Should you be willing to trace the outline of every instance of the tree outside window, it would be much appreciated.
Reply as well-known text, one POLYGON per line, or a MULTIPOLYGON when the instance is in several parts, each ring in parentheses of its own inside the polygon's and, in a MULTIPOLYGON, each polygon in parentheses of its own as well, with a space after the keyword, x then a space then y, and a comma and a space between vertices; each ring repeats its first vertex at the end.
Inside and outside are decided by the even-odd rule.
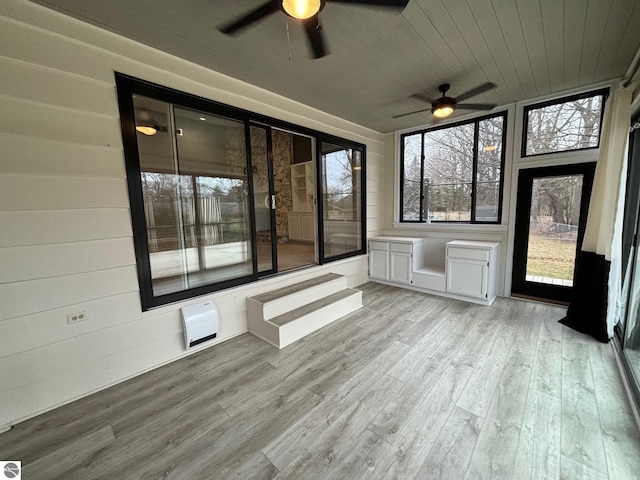
POLYGON ((504 129, 507 113, 501 114, 452 125, 411 133, 403 136, 402 179, 402 221, 431 222, 499 223, 500 219, 500 207, 502 195, 502 174, 504 159, 504 129))
POLYGON ((552 153, 597 148, 599 144, 600 128, 604 103, 609 90, 601 90, 544 103, 527 106, 524 113, 525 126, 522 153, 523 157, 552 153))

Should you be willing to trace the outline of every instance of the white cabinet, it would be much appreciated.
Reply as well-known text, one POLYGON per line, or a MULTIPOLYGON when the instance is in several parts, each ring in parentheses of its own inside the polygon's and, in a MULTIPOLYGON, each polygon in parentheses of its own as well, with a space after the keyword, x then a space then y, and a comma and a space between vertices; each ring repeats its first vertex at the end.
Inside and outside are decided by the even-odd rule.
POLYGON ((447 291, 453 293, 483 299, 487 299, 488 268, 486 263, 477 261, 453 258, 448 258, 448 264, 447 291))
POLYGON ((369 274, 371 279, 385 280, 389 280, 389 258, 388 243, 384 244, 381 242, 370 242, 369 261, 369 274))
POLYGON ((369 275, 371 280, 412 289, 488 305, 495 299, 497 291, 497 274, 499 242, 473 241, 456 240, 452 241, 405 237, 380 236, 369 238, 369 275))
POLYGON ((369 273, 371 279, 391 282, 399 284, 412 284, 412 279, 414 252, 415 244, 419 244, 422 239, 416 238, 394 237, 375 237, 369 240, 369 273))
POLYGON ((291 165, 292 210, 295 212, 311 212, 314 208, 314 196, 315 186, 313 162, 305 162, 291 165))
POLYGON ((458 240, 447 243, 447 269, 446 274, 447 292, 485 301, 490 304, 496 298, 497 282, 497 252, 499 243, 495 242, 463 241, 458 240))
POLYGON ((288 235, 290 240, 296 240, 300 241, 313 242, 315 238, 314 221, 313 213, 309 212, 300 213, 298 212, 288 212, 288 235))
POLYGON ((389 280, 393 282, 408 284, 412 284, 412 263, 413 243, 394 243, 390 243, 389 263, 390 267, 389 272, 389 280))
POLYGON ((292 211, 288 213, 288 225, 289 239, 298 241, 311 242, 315 242, 314 199, 315 184, 313 162, 305 162, 291 165, 292 211))
POLYGON ((299 240, 301 237, 301 231, 300 214, 296 213, 288 213, 288 233, 289 239, 294 240, 299 240))
POLYGON ((315 238, 314 219, 313 214, 300 214, 301 234, 301 240, 304 241, 313 242, 315 238))

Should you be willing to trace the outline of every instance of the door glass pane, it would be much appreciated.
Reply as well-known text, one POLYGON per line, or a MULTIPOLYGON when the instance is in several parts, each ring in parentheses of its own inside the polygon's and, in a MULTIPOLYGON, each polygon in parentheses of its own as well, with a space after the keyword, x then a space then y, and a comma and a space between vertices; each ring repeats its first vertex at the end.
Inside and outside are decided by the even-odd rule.
POLYGON ((532 184, 532 190, 526 271, 526 281, 572 287, 573 283, 583 179, 583 174, 534 178, 532 184))
POLYGON ((174 107, 170 104, 137 95, 134 99, 138 148, 139 152, 153 292, 156 296, 253 274, 250 242, 249 213, 247 201, 247 186, 244 124, 197 111, 174 107))
POLYGON ((322 147, 323 198, 324 256, 328 258, 350 252, 362 250, 361 223, 362 161, 362 151, 342 147, 323 142, 322 147))
POLYGON ((316 192, 314 143, 310 137, 273 128, 272 133, 274 177, 276 196, 276 218, 278 223, 277 264, 278 272, 316 264, 316 228, 317 222, 315 213, 316 207, 316 192))
POLYGON ((267 135, 266 129, 259 127, 251 127, 250 131, 251 137, 251 157, 253 169, 254 195, 254 202, 256 218, 257 245, 258 259, 258 271, 263 272, 273 270, 272 245, 271 196, 269 185, 269 173, 267 135))

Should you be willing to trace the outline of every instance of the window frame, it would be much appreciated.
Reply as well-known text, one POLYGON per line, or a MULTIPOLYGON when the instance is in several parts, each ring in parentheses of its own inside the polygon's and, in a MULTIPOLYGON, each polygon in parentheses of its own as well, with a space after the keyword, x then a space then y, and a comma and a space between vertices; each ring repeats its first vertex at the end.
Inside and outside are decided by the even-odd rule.
POLYGON ((320 133, 316 138, 316 170, 318 173, 316 185, 316 208, 318 224, 318 251, 321 264, 341 260, 357 255, 360 253, 348 252, 327 257, 325 251, 324 233, 325 228, 324 221, 324 182, 320 180, 320 175, 322 171, 322 143, 328 143, 346 149, 359 150, 361 153, 361 189, 360 224, 361 248, 355 252, 367 253, 366 216, 366 145, 353 142, 328 134, 320 133))
POLYGON ((504 192, 505 171, 507 139, 508 110, 502 111, 447 124, 404 133, 400 137, 400 150, 399 223, 424 224, 428 223, 441 224, 473 224, 496 225, 502 223, 504 192), (425 204, 424 183, 425 160, 424 147, 424 137, 426 133, 457 127, 470 124, 474 124, 472 179, 472 193, 470 215, 470 220, 432 220, 428 222, 424 217, 425 204), (503 127, 501 139, 502 144, 500 164, 500 179, 498 209, 498 217, 496 221, 476 221, 476 203, 479 133, 479 125, 482 121, 498 117, 503 117, 503 127), (405 159, 404 138, 419 134, 421 137, 420 197, 419 220, 404 220, 404 173, 405 159))
POLYGON ((573 152, 578 152, 599 149, 606 102, 611 90, 607 87, 553 99, 527 105, 523 106, 522 116, 521 145, 520 158, 524 159, 559 154, 569 154, 573 152), (582 99, 599 96, 600 94, 603 98, 600 115, 600 125, 598 135, 598 141, 596 146, 565 150, 561 150, 532 154, 526 154, 528 135, 529 111, 570 102, 582 99))
MULTIPOLYGON (((361 233, 363 241, 360 249, 337 256, 325 258, 322 246, 323 227, 321 202, 317 201, 318 253, 318 266, 347 258, 366 254, 366 145, 277 119, 140 79, 118 72, 114 72, 126 171, 136 264, 142 311, 254 282, 264 278, 257 269, 256 216, 254 202, 248 201, 253 269, 252 274, 190 288, 162 295, 154 295, 149 254, 140 163, 135 127, 134 95, 142 95, 181 107, 206 112, 219 117, 224 117, 244 123, 249 199, 254 198, 250 136, 250 126, 258 124, 298 133, 315 138, 317 153, 321 142, 325 141, 362 151, 361 233)), ((316 192, 321 193, 322 183, 318 178, 316 192)), ((316 154, 316 169, 320 166, 321 158, 316 154)), ((285 270, 275 275, 292 273, 285 270)))

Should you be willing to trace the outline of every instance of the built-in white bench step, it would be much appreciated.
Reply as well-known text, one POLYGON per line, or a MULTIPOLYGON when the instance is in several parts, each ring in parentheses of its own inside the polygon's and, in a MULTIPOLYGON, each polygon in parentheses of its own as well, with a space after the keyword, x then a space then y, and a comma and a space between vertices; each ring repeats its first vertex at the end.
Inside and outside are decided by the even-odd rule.
POLYGON ((255 296, 247 298, 247 311, 248 327, 250 332, 279 348, 283 347, 354 311, 362 306, 362 292, 347 288, 347 278, 342 275, 330 273, 255 296))
POLYGON ((412 277, 412 284, 415 286, 437 291, 445 291, 446 287, 446 282, 445 267, 427 266, 423 266, 422 268, 414 269, 412 277))

